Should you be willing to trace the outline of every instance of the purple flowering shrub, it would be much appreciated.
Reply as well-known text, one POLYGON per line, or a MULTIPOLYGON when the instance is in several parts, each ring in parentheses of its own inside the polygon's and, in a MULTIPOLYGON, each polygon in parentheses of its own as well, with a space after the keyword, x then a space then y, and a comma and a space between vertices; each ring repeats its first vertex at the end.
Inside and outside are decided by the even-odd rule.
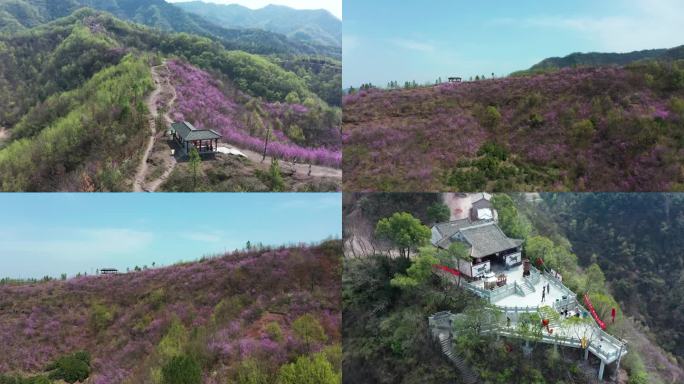
POLYGON ((23 285, 0 285, 0 372, 40 373, 55 358, 80 350, 87 350, 91 356, 92 380, 96 383, 144 382, 156 363, 160 342, 167 334, 173 322, 180 322, 190 335, 203 335, 203 337, 188 336, 197 350, 201 349, 210 367, 205 373, 216 371, 224 378, 230 375, 235 365, 246 358, 254 358, 274 372, 283 364, 308 351, 292 332, 291 324, 304 314, 312 315, 325 331, 328 340, 312 346, 314 351, 341 342, 340 274, 341 246, 339 241, 331 241, 315 246, 296 246, 237 252, 197 262, 110 276, 92 276, 23 285), (112 321, 104 328, 95 328, 92 318, 93 306, 105 308, 114 315, 112 321), (267 329, 275 323, 281 331, 281 337, 273 338, 267 329))
POLYGON ((181 61, 172 60, 167 63, 178 95, 172 111, 173 119, 179 121, 187 120, 197 127, 214 129, 223 135, 224 140, 239 147, 262 153, 269 125, 271 129, 269 142, 267 148, 267 155, 288 160, 296 160, 301 163, 312 163, 334 167, 339 167, 341 163, 341 139, 338 127, 332 118, 326 118, 326 114, 317 107, 309 107, 300 104, 274 103, 261 102, 235 89, 229 89, 206 72, 181 61))
POLYGON ((682 137, 684 86, 673 87, 665 81, 671 74, 661 67, 655 77, 642 68, 601 68, 564 69, 556 72, 526 77, 511 77, 406 90, 365 90, 346 96, 343 101, 344 184, 350 190, 442 191, 447 190, 595 190, 647 191, 681 188, 684 178, 681 171, 684 157, 682 137), (500 159, 483 154, 482 147, 492 143, 502 147, 508 155, 500 159))

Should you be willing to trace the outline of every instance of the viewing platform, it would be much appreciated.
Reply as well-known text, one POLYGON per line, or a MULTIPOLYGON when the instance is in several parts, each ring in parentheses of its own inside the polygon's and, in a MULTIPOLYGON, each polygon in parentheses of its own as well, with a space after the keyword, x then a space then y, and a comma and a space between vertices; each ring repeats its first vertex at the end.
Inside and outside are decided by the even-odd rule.
MULTIPOLYGON (((598 378, 602 380, 605 366, 617 362, 627 353, 626 342, 611 335, 600 328, 591 316, 590 312, 576 300, 576 295, 551 273, 538 271, 535 267, 530 267, 529 276, 524 276, 522 265, 511 267, 493 266, 489 276, 471 281, 439 269, 435 269, 435 273, 451 282, 461 286, 486 300, 493 305, 492 316, 479 328, 482 333, 491 333, 500 337, 519 338, 529 340, 531 336, 520 331, 521 323, 536 324, 535 328, 538 332, 531 339, 543 343, 583 349, 585 361, 590 352, 600 360, 598 378), (542 318, 548 322, 546 326, 541 326, 542 318)), ((443 333, 450 329, 452 339, 457 331, 454 326, 458 322, 459 315, 448 312, 441 312, 429 317, 430 330, 443 333)))

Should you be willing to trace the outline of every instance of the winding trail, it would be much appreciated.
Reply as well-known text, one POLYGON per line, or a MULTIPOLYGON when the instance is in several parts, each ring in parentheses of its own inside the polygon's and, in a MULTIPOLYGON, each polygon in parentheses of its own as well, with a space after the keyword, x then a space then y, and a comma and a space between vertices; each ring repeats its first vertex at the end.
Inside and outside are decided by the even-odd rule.
MULTIPOLYGON (((173 156, 164 156, 165 170, 158 178, 145 182, 149 171, 148 161, 153 151, 156 140, 160 139, 164 132, 155 132, 155 120, 159 113, 159 104, 166 105, 164 117, 165 125, 170 125, 173 121, 169 115, 171 108, 177 97, 175 87, 171 84, 168 70, 165 60, 160 66, 150 67, 155 88, 148 97, 145 102, 150 113, 149 120, 150 134, 147 145, 137 169, 132 189, 136 192, 155 192, 164 181, 168 178, 175 168, 176 160, 173 156), (171 98, 167 102, 162 98, 166 94, 170 94, 171 98)), ((293 171, 298 174, 308 175, 312 177, 342 179, 342 170, 335 168, 317 165, 301 164, 280 160, 280 169, 293 171)), ((266 156, 262 163, 263 155, 258 152, 238 147, 226 142, 221 142, 220 146, 237 149, 241 152, 251 161, 258 166, 261 165, 263 169, 271 165, 272 157, 266 156)))
POLYGON ((173 170, 176 164, 176 160, 172 155, 164 159, 166 168, 162 174, 157 178, 147 183, 145 182, 148 171, 148 159, 154 147, 155 141, 165 132, 156 132, 155 128, 156 126, 155 121, 159 113, 158 108, 159 103, 163 90, 167 91, 172 95, 171 99, 167 102, 166 112, 163 117, 166 125, 170 125, 172 121, 169 115, 170 107, 175 102, 176 98, 175 88, 169 83, 168 72, 165 60, 161 65, 150 68, 155 87, 145 102, 150 113, 149 120, 150 135, 148 141, 147 146, 137 170, 133 187, 135 192, 153 192, 166 180, 173 170), (167 76, 162 76, 159 69, 166 69, 167 76))

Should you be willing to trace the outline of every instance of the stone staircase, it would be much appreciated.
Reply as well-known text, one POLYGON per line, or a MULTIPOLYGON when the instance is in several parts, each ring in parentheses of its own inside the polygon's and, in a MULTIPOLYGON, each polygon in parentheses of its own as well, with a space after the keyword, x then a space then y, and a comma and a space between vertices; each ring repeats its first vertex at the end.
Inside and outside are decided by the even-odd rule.
POLYGON ((439 333, 438 336, 439 342, 442 352, 456 367, 460 373, 464 383, 469 384, 475 384, 479 383, 478 376, 468 367, 463 358, 454 351, 452 346, 451 339, 447 333, 439 333))
POLYGON ((535 292, 535 290, 533 286, 527 279, 523 279, 524 282, 521 284, 519 284, 519 286, 523 293, 522 296, 526 296, 531 293, 535 292))

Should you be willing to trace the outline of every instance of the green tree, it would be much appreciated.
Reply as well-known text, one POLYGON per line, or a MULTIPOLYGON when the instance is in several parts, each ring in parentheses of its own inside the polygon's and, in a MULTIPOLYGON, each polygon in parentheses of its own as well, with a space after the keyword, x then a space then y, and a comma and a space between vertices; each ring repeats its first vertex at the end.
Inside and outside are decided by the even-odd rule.
POLYGON ((252 358, 245 360, 241 361, 237 369, 237 374, 236 380, 237 384, 268 384, 272 382, 269 377, 269 376, 260 366, 258 361, 252 358))
POLYGON ((162 376, 163 384, 200 384, 202 380, 202 372, 199 363, 192 357, 184 355, 180 355, 172 358, 162 367, 162 376))
POLYGON ((585 290, 591 294, 598 293, 605 293, 605 277, 599 265, 593 262, 585 271, 585 275, 586 281, 585 290))
POLYGON ((510 237, 521 239, 527 239, 531 231, 531 224, 520 216, 514 202, 513 201, 510 196, 503 194, 497 194, 492 199, 492 203, 498 214, 499 227, 510 237))
POLYGON ((591 140, 595 133, 594 125, 590 119, 584 119, 573 124, 570 132, 575 143, 577 145, 581 147, 585 147, 590 144, 591 140))
MULTIPOLYGON (((470 254, 470 250, 463 242, 456 241, 451 243, 447 249, 441 252, 448 261, 449 259, 451 265, 447 264, 448 266, 452 266, 458 269, 459 261, 472 262, 473 258, 470 254)), ((459 278, 458 283, 460 287, 461 277, 459 273, 459 278)))
POLYGON ((450 216, 450 212, 449 207, 445 204, 440 202, 436 202, 427 208, 427 216, 430 221, 435 222, 445 222, 449 220, 450 216))
POLYGON ((114 312, 108 308, 104 305, 98 303, 92 304, 91 311, 90 320, 92 328, 97 332, 99 332, 107 328, 112 322, 114 318, 114 312))
POLYGON ((553 258, 554 244, 551 240, 543 236, 533 236, 527 239, 524 250, 527 257, 529 258, 533 265, 538 265, 537 260, 541 258, 545 265, 551 268, 555 268, 557 266, 550 260, 553 258))
POLYGON ((197 150, 194 146, 190 152, 189 157, 189 161, 192 173, 193 179, 193 190, 196 190, 197 186, 197 179, 198 173, 201 163, 201 159, 197 150))
POLYGON ((311 344, 315 342, 322 342, 326 341, 328 337, 323 328, 315 317, 310 314, 305 314, 296 319, 293 323, 292 326, 293 331, 297 337, 299 339, 307 345, 307 348, 310 348, 311 344))
POLYGON ((342 382, 341 373, 335 372, 331 363, 327 360, 323 354, 317 354, 310 358, 305 356, 301 356, 293 363, 284 365, 280 368, 277 380, 277 384, 339 384, 342 382))
POLYGON ((495 129, 499 124, 501 120, 501 114, 495 106, 486 106, 482 120, 482 124, 486 127, 491 129, 495 129))
POLYGON ((273 158, 269 170, 269 175, 270 187, 271 191, 276 192, 282 192, 285 188, 285 183, 280 171, 279 162, 277 158, 273 158))
POLYGON ((423 225, 420 220, 414 217, 410 213, 404 212, 396 212, 390 217, 379 220, 376 226, 375 233, 379 238, 387 239, 397 246, 402 257, 409 258, 411 248, 418 247, 427 244, 431 236, 431 232, 429 228, 423 225))
POLYGON ((390 284, 393 286, 401 288, 411 288, 419 286, 428 279, 432 272, 432 266, 440 263, 440 261, 436 255, 436 249, 431 246, 421 247, 417 256, 411 261, 411 265, 406 270, 406 274, 397 273, 394 278, 391 279, 390 284))

